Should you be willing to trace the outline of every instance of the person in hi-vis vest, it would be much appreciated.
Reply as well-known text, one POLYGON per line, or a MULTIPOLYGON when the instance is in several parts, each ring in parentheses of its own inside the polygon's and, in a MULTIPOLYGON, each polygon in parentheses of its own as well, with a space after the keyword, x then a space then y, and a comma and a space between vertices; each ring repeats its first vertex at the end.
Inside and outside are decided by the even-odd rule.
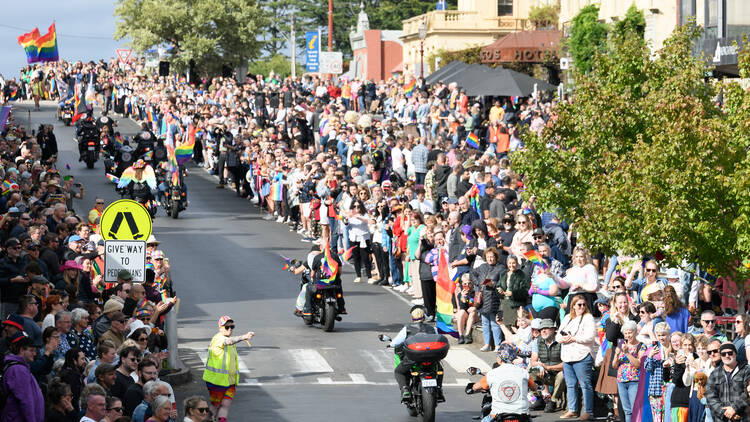
POLYGON ((212 414, 217 417, 217 422, 225 422, 239 381, 238 356, 235 344, 245 340, 250 347, 249 339, 255 335, 252 331, 240 336, 230 336, 235 327, 234 322, 230 317, 225 315, 218 319, 219 332, 212 338, 209 348, 206 363, 202 379, 206 382, 210 397, 210 403, 212 414))

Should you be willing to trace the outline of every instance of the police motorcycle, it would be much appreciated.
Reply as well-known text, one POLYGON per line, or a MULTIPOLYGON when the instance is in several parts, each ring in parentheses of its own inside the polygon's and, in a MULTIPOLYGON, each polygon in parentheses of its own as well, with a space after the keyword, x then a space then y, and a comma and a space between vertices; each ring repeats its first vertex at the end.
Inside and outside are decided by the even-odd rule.
MULTIPOLYGON (((423 422, 435 422, 437 403, 446 401, 442 395, 442 381, 443 369, 439 362, 447 356, 449 348, 449 343, 445 336, 436 333, 434 327, 424 323, 406 325, 406 338, 401 345, 395 346, 395 358, 396 372, 402 362, 407 364, 410 376, 402 394, 402 402, 407 408, 408 414, 413 417, 420 415, 423 422)), ((381 334, 377 337, 384 342, 393 342, 389 336, 381 334)), ((411 314, 414 321, 414 307, 411 314)))
POLYGON ((152 191, 157 188, 155 173, 152 167, 143 160, 139 159, 135 163, 124 170, 118 180, 117 189, 122 198, 126 198, 134 200, 144 206, 148 211, 152 218, 154 218, 158 210, 156 201, 152 191))
POLYGON ((100 133, 90 111, 85 118, 80 121, 77 125, 75 133, 75 138, 78 143, 80 157, 78 161, 84 161, 89 169, 94 168, 94 163, 98 160, 100 149, 100 133))

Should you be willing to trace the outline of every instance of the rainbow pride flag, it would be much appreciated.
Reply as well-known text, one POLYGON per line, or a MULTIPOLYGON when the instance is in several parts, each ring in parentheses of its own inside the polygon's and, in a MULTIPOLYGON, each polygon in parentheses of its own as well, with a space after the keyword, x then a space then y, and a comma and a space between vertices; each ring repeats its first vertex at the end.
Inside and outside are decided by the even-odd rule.
POLYGON ((269 196, 270 196, 272 201, 283 201, 283 184, 281 181, 277 181, 271 185, 270 192, 269 196))
POLYGON ((404 84, 403 88, 405 96, 410 99, 415 89, 416 85, 416 79, 412 79, 411 82, 404 84))
POLYGON ((465 143, 469 146, 475 149, 479 150, 480 148, 480 141, 477 135, 472 132, 470 132, 467 137, 465 143))
POLYGON ((351 259, 352 255, 352 253, 356 247, 357 246, 351 246, 347 251, 343 251, 343 250, 338 253, 342 255, 342 260, 344 261, 348 261, 351 259))
POLYGON ((175 152, 178 165, 182 165, 191 159, 193 155, 195 143, 195 139, 196 129, 192 123, 188 125, 187 135, 187 139, 175 148, 175 152))
POLYGON ((331 256, 330 246, 327 242, 324 249, 324 255, 321 264, 321 274, 318 281, 318 286, 328 286, 334 281, 338 274, 339 269, 339 265, 337 261, 331 256))
POLYGON ((147 107, 146 110, 146 114, 147 120, 149 123, 153 123, 154 121, 154 116, 152 107, 147 107))
POLYGON ((543 258, 539 252, 535 250, 532 250, 525 252, 524 255, 527 259, 535 265, 536 265, 546 270, 547 268, 548 267, 543 258))
POLYGON ((57 39, 56 38, 56 33, 55 24, 53 23, 49 28, 47 33, 36 40, 37 51, 39 61, 46 62, 57 61, 59 60, 57 39))
POLYGON ((452 297, 455 290, 456 284, 450 280, 448 268, 448 260, 445 250, 439 249, 438 272, 436 280, 436 314, 435 319, 437 328, 440 333, 449 335, 458 338, 458 334, 452 325, 453 310, 452 297))
POLYGON ((34 28, 31 32, 19 36, 17 40, 19 45, 20 45, 24 48, 27 58, 27 63, 34 63, 40 61, 38 55, 38 51, 37 47, 36 42, 40 37, 40 33, 38 28, 34 28))
POLYGON ((2 194, 3 196, 11 192, 20 190, 19 189, 19 187, 14 181, 5 179, 2 184, 3 193, 2 194))
POLYGON ((107 179, 112 182, 116 184, 119 183, 119 178, 114 175, 107 173, 106 176, 107 179))
POLYGON ((468 193, 469 195, 470 206, 475 209, 477 213, 480 217, 481 220, 483 217, 480 205, 480 189, 476 184, 472 186, 472 187, 468 193))

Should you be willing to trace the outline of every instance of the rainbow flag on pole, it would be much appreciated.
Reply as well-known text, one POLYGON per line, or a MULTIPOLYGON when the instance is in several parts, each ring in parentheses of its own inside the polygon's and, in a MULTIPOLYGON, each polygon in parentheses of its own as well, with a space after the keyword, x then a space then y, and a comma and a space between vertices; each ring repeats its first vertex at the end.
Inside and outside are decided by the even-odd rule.
POLYGON ((40 38, 40 33, 37 27, 30 32, 22 35, 17 38, 18 44, 24 48, 27 58, 27 63, 32 63, 40 61, 38 55, 38 50, 36 45, 36 41, 40 38))
POLYGON ((440 333, 445 334, 458 338, 458 334, 452 325, 453 308, 452 301, 452 297, 455 290, 456 284, 450 280, 448 269, 448 260, 445 250, 440 249, 438 260, 438 272, 436 282, 436 314, 435 319, 437 328, 440 333))
POLYGON ((337 261, 331 256, 330 246, 327 242, 324 249, 324 255, 321 264, 321 274, 318 281, 318 286, 328 286, 334 281, 338 274, 339 269, 339 265, 337 261))
POLYGON ((56 38, 56 31, 54 23, 48 28, 48 33, 37 39, 36 44, 38 52, 38 60, 44 62, 59 61, 58 46, 56 38))
POLYGON ((416 85, 416 79, 412 79, 411 82, 404 84, 403 88, 405 96, 410 99, 415 89, 416 85))
POLYGON ((471 147, 478 150, 480 149, 480 141, 477 135, 472 132, 470 132, 467 137, 466 140, 466 144, 471 147))
POLYGON ((175 152, 178 165, 182 165, 188 161, 192 158, 194 152, 195 140, 196 129, 192 123, 189 123, 187 130, 187 139, 183 142, 182 142, 175 148, 175 152))

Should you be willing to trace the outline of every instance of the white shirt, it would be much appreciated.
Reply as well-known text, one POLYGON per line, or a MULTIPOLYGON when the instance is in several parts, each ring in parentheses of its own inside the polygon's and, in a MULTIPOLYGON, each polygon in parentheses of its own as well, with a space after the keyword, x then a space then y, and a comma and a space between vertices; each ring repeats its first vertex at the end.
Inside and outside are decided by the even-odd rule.
POLYGON ((393 147, 391 151, 392 162, 392 166, 394 169, 403 168, 404 166, 404 160, 403 162, 404 157, 402 153, 400 148, 396 147, 393 147))
POLYGON ((529 415, 528 386, 529 375, 528 371, 512 364, 503 364, 488 372, 487 377, 487 382, 489 386, 492 397, 492 407, 491 414, 496 415, 504 413, 509 413, 529 415))
POLYGON ((564 336, 562 333, 565 332, 575 338, 574 342, 561 345, 561 358, 563 362, 571 363, 580 361, 584 359, 589 355, 595 356, 596 345, 595 341, 596 333, 596 328, 594 318, 589 312, 580 317, 570 319, 570 314, 566 315, 562 321, 555 340, 561 343, 564 336))

